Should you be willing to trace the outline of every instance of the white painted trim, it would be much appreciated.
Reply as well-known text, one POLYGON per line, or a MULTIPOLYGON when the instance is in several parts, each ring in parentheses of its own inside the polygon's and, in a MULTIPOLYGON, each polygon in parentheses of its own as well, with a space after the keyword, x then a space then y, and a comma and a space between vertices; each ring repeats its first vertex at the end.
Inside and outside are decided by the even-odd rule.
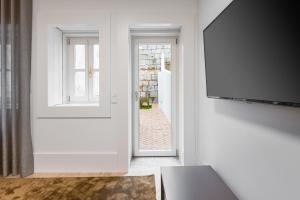
POLYGON ((131 36, 135 36, 146 37, 144 36, 151 37, 149 36, 158 37, 171 37, 180 36, 181 28, 181 26, 175 25, 169 27, 168 26, 160 27, 142 26, 131 26, 130 29, 130 34, 131 36))
POLYGON ((38 45, 34 46, 34 50, 37 54, 34 58, 32 67, 34 70, 32 78, 33 82, 40 83, 34 86, 34 93, 33 100, 36 104, 34 115, 38 118, 44 118, 42 119, 51 118, 111 118, 111 48, 110 18, 110 14, 106 12, 103 13, 86 11, 73 13, 72 11, 56 11, 54 12, 47 12, 39 13, 39 17, 37 20, 36 25, 39 33, 35 39, 38 45), (77 106, 75 107, 70 106, 66 107, 48 106, 48 34, 49 36, 48 28, 51 27, 65 26, 74 27, 79 27, 80 24, 94 26, 99 34, 99 43, 101 55, 100 56, 100 66, 102 66, 100 70, 100 104, 96 107, 77 106))
POLYGON ((133 33, 130 35, 138 37, 146 37, 144 36, 151 37, 174 37, 179 35, 176 33, 133 33))
POLYGON ((49 153, 45 152, 43 153, 34 153, 34 172, 37 173, 92 173, 113 172, 117 172, 117 160, 118 156, 116 152, 93 153, 95 152, 87 153, 49 153))
MULTIPOLYGON (((67 54, 65 57, 68 62, 64 67, 66 71, 66 76, 65 74, 66 79, 64 83, 66 89, 64 93, 64 98, 70 97, 70 102, 67 100, 66 104, 79 104, 76 106, 80 106, 80 103, 91 104, 98 106, 103 96, 98 98, 93 95, 93 77, 89 77, 88 71, 91 66, 94 73, 99 73, 101 69, 95 69, 93 61, 94 61, 94 52, 93 45, 99 44, 98 36, 95 37, 85 36, 84 35, 75 37, 66 37, 65 34, 63 40, 69 40, 70 44, 67 47, 67 54), (75 82, 75 72, 85 72, 85 95, 81 97, 75 96, 74 82, 75 82), (85 65, 83 69, 74 68, 75 64, 75 46, 79 44, 85 46, 85 65)), ((99 84, 99 90, 101 87, 99 84)), ((100 62, 99 65, 100 67, 100 62)))
POLYGON ((172 142, 170 150, 151 150, 143 151, 139 149, 139 122, 138 124, 139 118, 139 100, 136 100, 134 94, 132 99, 133 105, 132 115, 133 125, 133 152, 134 156, 177 156, 177 123, 178 123, 177 116, 177 96, 178 92, 177 81, 178 61, 178 57, 176 40, 179 37, 163 37, 165 36, 157 37, 151 37, 146 36, 142 37, 133 37, 132 47, 134 55, 132 55, 133 63, 133 69, 132 73, 133 83, 133 94, 138 91, 139 83, 139 76, 138 57, 138 53, 139 43, 171 43, 171 53, 173 66, 171 70, 172 75, 171 80, 171 99, 172 97, 171 104, 171 140, 172 142))
MULTIPOLYGON (((139 157, 176 157, 176 148, 175 150, 171 149, 173 150, 140 150, 134 151, 134 155, 134 156, 139 157)), ((135 146, 134 150, 137 148, 135 146)))

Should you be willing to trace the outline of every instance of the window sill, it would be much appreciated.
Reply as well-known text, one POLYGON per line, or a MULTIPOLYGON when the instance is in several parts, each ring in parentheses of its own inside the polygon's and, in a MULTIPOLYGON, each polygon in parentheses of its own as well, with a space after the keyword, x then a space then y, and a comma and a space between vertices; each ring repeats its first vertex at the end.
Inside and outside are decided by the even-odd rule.
POLYGON ((97 103, 69 103, 67 104, 59 104, 51 106, 52 107, 99 107, 99 104, 97 103))
POLYGON ((37 114, 37 118, 110 118, 110 105, 106 104, 92 103, 81 103, 76 103, 60 104, 43 106, 39 105, 41 109, 39 110, 37 114))

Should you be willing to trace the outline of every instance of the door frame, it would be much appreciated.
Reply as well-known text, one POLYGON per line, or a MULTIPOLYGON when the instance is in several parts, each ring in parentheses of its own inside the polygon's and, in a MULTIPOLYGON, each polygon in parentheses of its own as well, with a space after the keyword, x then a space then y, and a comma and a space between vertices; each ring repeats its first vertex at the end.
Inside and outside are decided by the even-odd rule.
POLYGON ((132 53, 132 92, 132 117, 133 133, 132 137, 133 151, 133 156, 173 156, 177 156, 177 126, 178 122, 177 113, 177 108, 178 82, 177 84, 178 76, 178 49, 177 45, 178 37, 176 36, 133 36, 132 39, 131 51, 132 53), (139 94, 138 90, 139 84, 139 60, 138 56, 139 46, 140 43, 166 43, 171 44, 171 59, 172 63, 171 72, 171 150, 139 150, 139 121, 139 94))

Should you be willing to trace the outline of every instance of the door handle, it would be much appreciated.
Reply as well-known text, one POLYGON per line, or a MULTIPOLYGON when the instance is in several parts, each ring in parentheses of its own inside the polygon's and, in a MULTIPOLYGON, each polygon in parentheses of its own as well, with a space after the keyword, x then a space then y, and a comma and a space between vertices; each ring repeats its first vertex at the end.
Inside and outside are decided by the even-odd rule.
POLYGON ((135 91, 135 98, 137 102, 139 99, 139 92, 137 91, 135 91))
POLYGON ((92 67, 89 67, 88 70, 88 76, 90 79, 93 78, 93 74, 94 72, 92 67))

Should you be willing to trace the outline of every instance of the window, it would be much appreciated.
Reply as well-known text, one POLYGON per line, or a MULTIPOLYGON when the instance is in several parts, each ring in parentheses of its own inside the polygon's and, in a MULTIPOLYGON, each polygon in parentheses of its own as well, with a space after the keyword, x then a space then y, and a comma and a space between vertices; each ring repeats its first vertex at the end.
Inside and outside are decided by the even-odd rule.
MULTIPOLYGON (((36 78, 42 83, 37 89, 41 95, 37 97, 42 99, 38 105, 38 117, 63 117, 70 118, 89 117, 110 117, 111 112, 110 91, 110 41, 109 26, 101 27, 103 26, 96 27, 85 25, 58 25, 60 26, 52 25, 48 27, 47 42, 43 43, 48 46, 47 52, 39 51, 40 54, 47 56, 47 68, 39 68, 41 75, 36 78)), ((42 66, 42 59, 39 59, 42 66)))
POLYGON ((99 84, 100 86, 99 77, 100 64, 99 55, 99 39, 96 37, 66 37, 66 57, 65 82, 65 94, 67 103, 99 103, 99 84))

